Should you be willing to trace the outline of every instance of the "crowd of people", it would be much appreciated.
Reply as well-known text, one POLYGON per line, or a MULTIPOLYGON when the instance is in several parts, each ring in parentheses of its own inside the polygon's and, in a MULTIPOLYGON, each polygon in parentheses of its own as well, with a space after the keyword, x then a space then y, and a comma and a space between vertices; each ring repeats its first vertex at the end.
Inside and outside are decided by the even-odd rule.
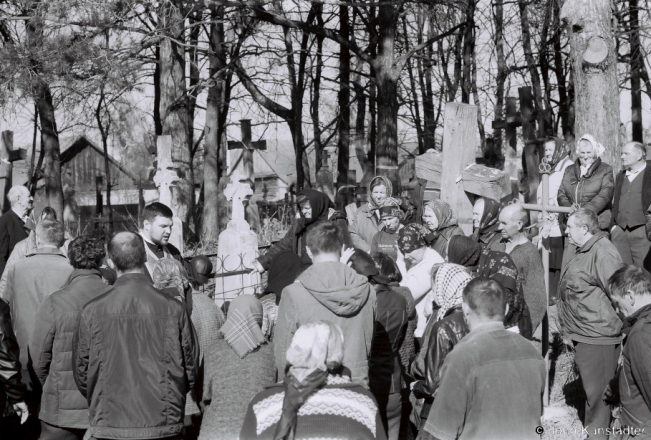
POLYGON ((547 370, 539 348, 546 314, 552 335, 559 335, 573 353, 585 394, 583 429, 586 438, 651 438, 651 254, 651 178, 644 145, 632 142, 622 148, 623 169, 617 174, 599 158, 605 149, 592 136, 584 135, 572 155, 563 139, 549 138, 544 144, 544 161, 551 167, 549 203, 572 208, 569 215, 552 214, 530 226, 530 214, 520 205, 480 197, 473 203, 473 234, 464 234, 450 205, 434 199, 419 207, 395 193, 389 180, 378 175, 370 182, 369 201, 338 211, 328 196, 311 188, 297 193, 297 217, 284 237, 249 265, 253 271, 267 273, 261 295, 240 295, 220 308, 201 288, 214 271, 208 257, 186 259, 169 242, 173 222, 170 208, 157 202, 144 207, 139 232, 117 232, 107 243, 90 236, 68 237, 54 210, 45 208, 36 220, 31 216, 32 198, 26 187, 16 186, 9 191, 10 210, 0 217, 0 378, 2 389, 0 435, 1 439, 186 439, 540 439, 547 370), (551 252, 547 275, 540 257, 543 246, 551 252))

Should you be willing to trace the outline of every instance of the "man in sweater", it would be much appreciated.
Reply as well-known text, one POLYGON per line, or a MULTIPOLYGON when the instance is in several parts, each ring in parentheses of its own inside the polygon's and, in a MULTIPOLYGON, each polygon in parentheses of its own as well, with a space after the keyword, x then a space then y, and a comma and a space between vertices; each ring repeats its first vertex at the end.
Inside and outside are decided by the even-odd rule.
POLYGON ((286 351, 297 329, 303 324, 325 320, 337 325, 342 329, 346 339, 342 364, 345 370, 349 370, 352 380, 368 386, 368 363, 373 335, 376 310, 376 293, 369 283, 367 278, 340 261, 344 241, 339 228, 331 222, 321 222, 314 225, 307 233, 306 251, 314 263, 300 275, 297 280, 284 289, 279 306, 274 339, 274 352, 280 381, 284 376, 286 368, 286 351))
POLYGON ((3 273, 8 259, 17 243, 28 237, 28 233, 25 229, 25 221, 32 208, 33 200, 29 191, 24 185, 12 186, 7 195, 12 208, 0 217, 0 275, 3 273))
POLYGON ((645 214, 651 206, 651 170, 650 161, 646 162, 646 150, 644 145, 638 142, 629 142, 621 148, 622 169, 616 180, 611 225, 611 236, 612 242, 618 250, 624 263, 631 264, 651 270, 651 257, 649 253, 651 242, 647 239, 644 226, 646 222, 645 214))
POLYGON ((71 242, 68 249, 68 258, 73 269, 66 286, 46 297, 39 307, 29 348, 35 373, 44 390, 38 416, 41 422, 41 434, 39 440, 82 440, 89 425, 87 401, 77 388, 72 375, 72 365, 70 361, 72 350, 72 336, 75 332, 79 315, 86 303, 104 293, 109 287, 103 280, 99 269, 105 256, 105 246, 102 241, 86 236, 79 236, 71 242))
POLYGON ((644 435, 644 431, 648 431, 651 425, 651 352, 649 348, 651 344, 651 274, 644 269, 631 265, 626 265, 615 272, 609 280, 612 298, 621 313, 627 316, 624 325, 623 332, 627 334, 623 351, 623 363, 619 377, 619 392, 621 408, 620 419, 622 429, 628 428, 629 432, 634 433, 631 437, 640 434, 648 438, 648 432, 644 435))
POLYGON ((539 439, 536 429, 539 425, 542 412, 542 397, 545 384, 546 369, 543 359, 532 344, 520 336, 505 329, 503 323, 507 302, 506 290, 496 281, 484 278, 475 278, 464 288, 462 310, 470 331, 445 358, 441 374, 441 383, 433 403, 424 428, 419 434, 418 440, 447 439, 502 439, 506 440, 539 439))
POLYGON ((614 375, 620 350, 622 323, 613 306, 608 288, 610 276, 623 264, 617 248, 606 238, 606 233, 600 231, 597 216, 592 210, 580 209, 570 215, 567 224, 567 232, 570 244, 576 247, 576 253, 564 262, 559 283, 560 297, 557 303, 558 315, 564 340, 573 342, 575 350, 575 359, 586 395, 585 416, 584 426, 588 431, 591 439, 607 439, 605 429, 610 426, 611 412, 609 406, 603 402, 602 397, 604 390, 614 375))
POLYGON ((525 229, 528 222, 528 215, 525 209, 519 204, 512 204, 502 210, 499 217, 499 229, 503 238, 492 246, 493 250, 505 252, 509 254, 516 265, 518 270, 518 284, 522 286, 523 294, 531 316, 532 328, 534 332, 540 324, 546 312, 546 291, 544 279, 544 270, 540 253, 537 248, 527 237, 525 229))

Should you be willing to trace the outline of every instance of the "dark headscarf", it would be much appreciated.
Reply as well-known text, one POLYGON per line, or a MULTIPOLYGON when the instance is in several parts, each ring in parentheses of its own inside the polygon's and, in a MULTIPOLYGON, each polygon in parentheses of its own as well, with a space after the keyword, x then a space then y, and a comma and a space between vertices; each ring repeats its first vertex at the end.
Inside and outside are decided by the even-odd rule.
POLYGON ((546 139, 545 143, 551 141, 555 141, 555 149, 551 160, 549 164, 552 170, 554 169, 559 162, 569 155, 569 147, 564 139, 558 137, 550 136, 546 139))
POLYGON ((297 198, 305 196, 309 202, 312 210, 312 215, 310 219, 305 218, 302 213, 299 205, 299 212, 301 217, 298 221, 297 228, 295 229, 296 235, 300 235, 305 229, 309 225, 318 221, 327 220, 329 211, 333 205, 328 196, 319 191, 312 189, 304 189, 298 193, 297 198))
POLYGON ((493 279, 498 282, 506 289, 508 296, 509 311, 504 320, 506 326, 510 327, 517 324, 521 319, 524 306, 524 300, 523 295, 517 285, 518 270, 510 255, 504 252, 490 250, 485 248, 482 251, 479 263, 478 276, 493 279))
POLYGON ((479 227, 474 230, 472 238, 483 243, 488 243, 495 235, 498 231, 499 225, 499 215, 502 209, 501 203, 493 199, 484 197, 483 199, 485 203, 479 227))
POLYGON ((443 230, 449 227, 456 226, 458 223, 456 218, 449 204, 441 200, 436 199, 427 202, 424 204, 424 208, 429 207, 434 213, 437 218, 439 225, 437 231, 431 231, 428 235, 428 240, 436 240, 443 230))
POLYGON ((294 282, 303 270, 303 262, 297 254, 291 251, 283 251, 275 256, 270 265, 268 271, 269 276, 267 285, 263 293, 272 293, 276 294, 276 303, 279 303, 283 289, 294 282))
POLYGON ((472 267, 478 265, 481 254, 481 245, 472 239, 472 238, 460 235, 455 235, 450 238, 448 249, 448 262, 461 265, 465 267, 472 267))
POLYGON ((376 284, 389 285, 391 280, 381 275, 374 261, 369 254, 359 249, 355 249, 354 253, 349 260, 352 268, 360 275, 367 277, 368 279, 376 284))

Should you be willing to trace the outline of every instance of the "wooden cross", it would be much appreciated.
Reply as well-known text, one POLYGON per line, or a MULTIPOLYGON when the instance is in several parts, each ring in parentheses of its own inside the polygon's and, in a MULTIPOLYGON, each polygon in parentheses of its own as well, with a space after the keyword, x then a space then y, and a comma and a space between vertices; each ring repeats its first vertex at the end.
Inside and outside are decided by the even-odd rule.
POLYGON ((228 141, 228 150, 241 149, 243 150, 242 154, 235 164, 231 165, 230 175, 236 169, 238 164, 242 162, 244 180, 249 182, 253 189, 255 185, 254 175, 253 152, 255 150, 266 150, 267 148, 266 140, 261 140, 253 142, 251 140, 251 120, 247 119, 240 120, 242 141, 228 141))
POLYGON ((13 131, 2 131, 0 146, 0 194, 2 198, 0 205, 3 212, 7 211, 10 207, 6 197, 12 185, 13 162, 20 160, 24 160, 26 156, 26 150, 22 149, 13 150, 13 131))

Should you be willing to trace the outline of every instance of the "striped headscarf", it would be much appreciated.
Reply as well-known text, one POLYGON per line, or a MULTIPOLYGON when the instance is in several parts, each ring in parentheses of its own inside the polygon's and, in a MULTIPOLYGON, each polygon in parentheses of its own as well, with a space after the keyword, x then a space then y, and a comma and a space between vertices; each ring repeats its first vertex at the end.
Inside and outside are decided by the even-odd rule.
POLYGON ((239 357, 243 358, 266 341, 262 332, 261 328, 263 320, 263 307, 259 300, 252 295, 242 294, 231 301, 228 310, 226 322, 220 329, 226 341, 239 357))
POLYGON ((432 282, 432 288, 434 300, 440 308, 437 315, 437 321, 443 319, 448 311, 452 308, 462 303, 462 296, 463 290, 472 278, 471 276, 463 266, 457 264, 445 263, 439 267, 434 276, 432 282))

